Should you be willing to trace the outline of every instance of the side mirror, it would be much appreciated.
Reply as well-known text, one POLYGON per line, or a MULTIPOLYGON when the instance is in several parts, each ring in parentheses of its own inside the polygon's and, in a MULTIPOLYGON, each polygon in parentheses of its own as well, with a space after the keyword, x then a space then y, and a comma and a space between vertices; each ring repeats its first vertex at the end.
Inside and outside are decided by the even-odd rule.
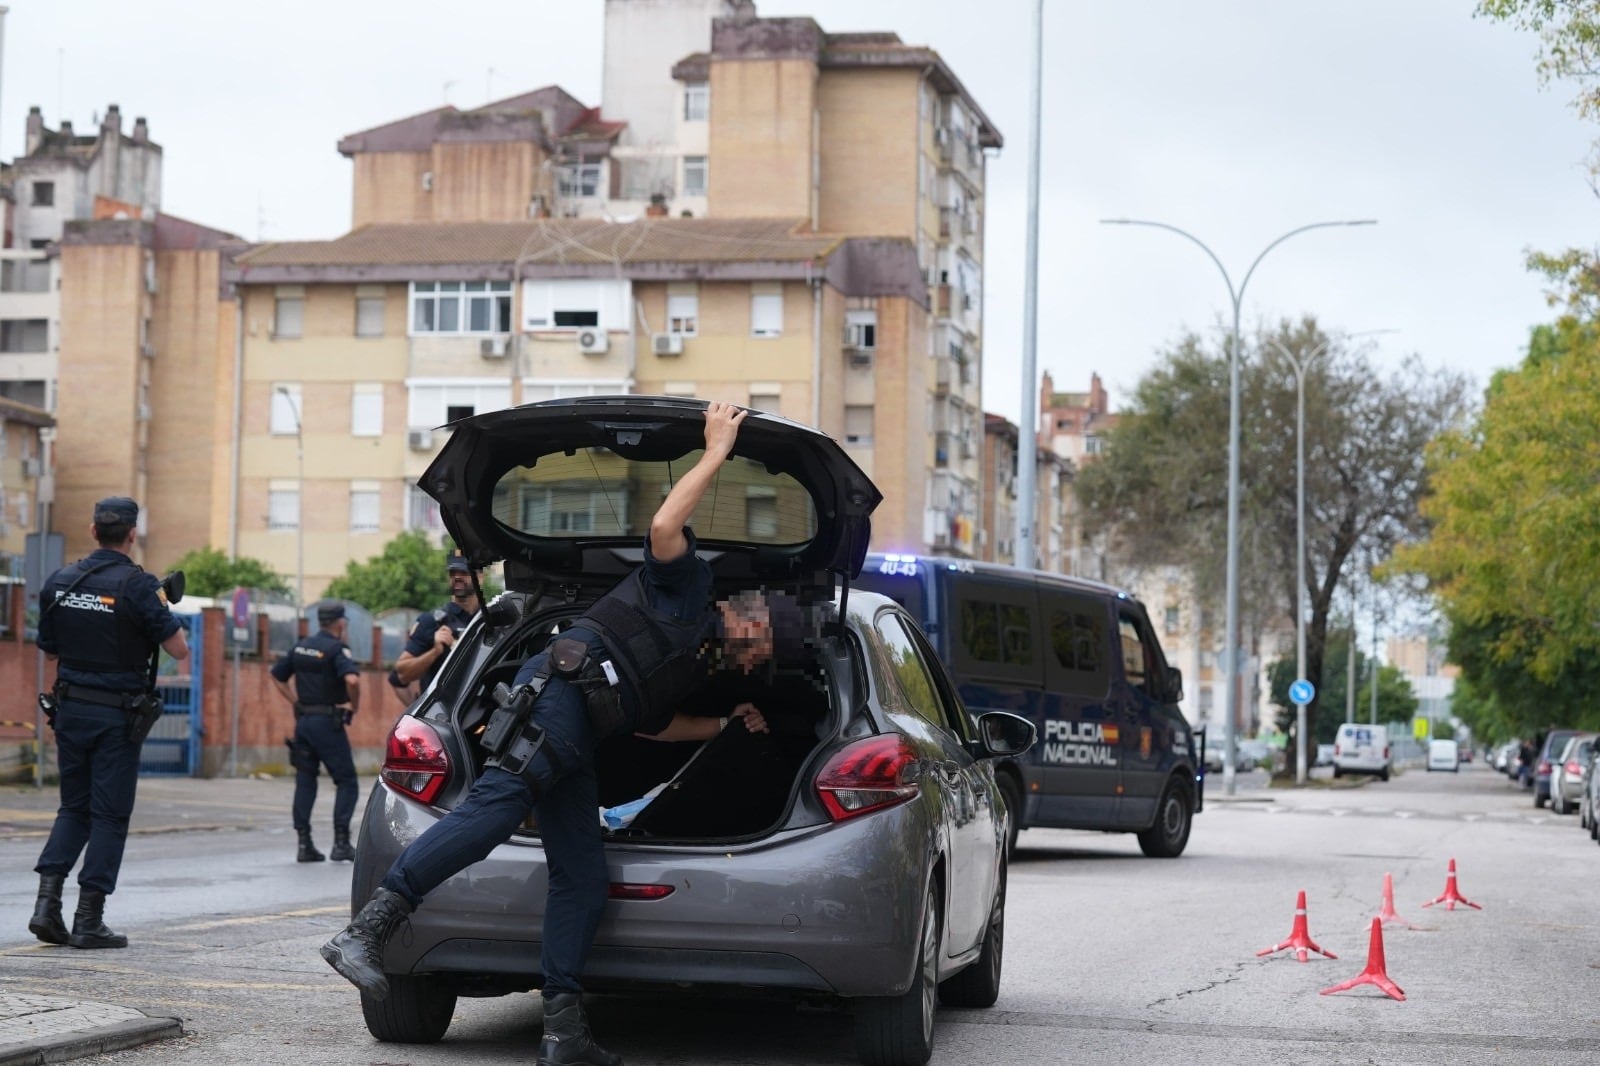
POLYGON ((1021 755, 1031 747, 1036 737, 1036 729, 1031 721, 1007 712, 994 711, 982 714, 977 720, 979 757, 1005 757, 1021 755))
POLYGON ((1174 703, 1180 702, 1183 697, 1183 686, 1182 673, 1179 668, 1168 666, 1167 671, 1167 687, 1166 697, 1167 701, 1174 703))

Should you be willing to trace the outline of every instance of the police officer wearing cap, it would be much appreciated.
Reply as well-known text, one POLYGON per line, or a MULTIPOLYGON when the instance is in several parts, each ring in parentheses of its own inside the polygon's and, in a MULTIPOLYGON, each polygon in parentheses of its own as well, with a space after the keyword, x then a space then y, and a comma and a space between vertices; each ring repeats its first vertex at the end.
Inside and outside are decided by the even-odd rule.
POLYGON ((275 688, 294 708, 295 733, 288 741, 290 761, 296 771, 296 786, 292 807, 293 824, 298 836, 297 862, 321 862, 325 857, 313 843, 310 819, 316 796, 319 764, 326 767, 336 787, 333 817, 334 844, 330 854, 334 861, 350 861, 356 856, 350 842, 350 823, 359 793, 352 753, 345 727, 360 705, 360 671, 346 643, 348 625, 342 603, 324 602, 316 608, 320 631, 300 640, 269 671, 275 688))
POLYGON ((184 630, 169 610, 159 580, 134 563, 131 557, 137 538, 138 505, 131 498, 111 497, 96 503, 90 532, 100 547, 85 558, 52 574, 41 587, 37 645, 57 665, 53 725, 58 751, 61 806, 35 869, 40 876, 39 898, 28 928, 42 941, 82 948, 122 948, 128 938, 107 928, 103 920, 104 899, 115 890, 135 798, 142 734, 134 735, 132 704, 150 689, 151 662, 158 646, 180 661, 190 654, 184 630), (81 855, 79 897, 70 933, 65 926, 62 911, 63 882, 81 855))
POLYGON ((447 573, 450 583, 451 601, 443 607, 419 616, 409 632, 407 642, 392 672, 402 685, 418 684, 425 690, 439 670, 448 652, 474 615, 480 610, 481 604, 468 560, 458 549, 450 553, 447 562, 447 573))

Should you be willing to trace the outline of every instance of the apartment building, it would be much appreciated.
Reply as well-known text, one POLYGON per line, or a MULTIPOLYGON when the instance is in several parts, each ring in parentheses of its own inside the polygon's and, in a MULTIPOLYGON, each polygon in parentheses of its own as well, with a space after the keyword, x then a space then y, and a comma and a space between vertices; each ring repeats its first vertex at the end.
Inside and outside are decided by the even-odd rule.
MULTIPOLYGON (((1009 565, 1030 565, 1016 559, 1017 480, 1020 428, 1002 416, 986 412, 983 449, 982 495, 983 510, 977 521, 980 558, 1009 565)), ((1076 503, 1072 488, 1075 465, 1048 448, 1037 447, 1034 527, 1038 568, 1057 573, 1075 573, 1071 568, 1070 533, 1076 523, 1076 503)))
POLYGON ((55 421, 44 409, 0 396, 0 577, 17 576, 26 551, 28 534, 36 532, 45 441, 55 421))

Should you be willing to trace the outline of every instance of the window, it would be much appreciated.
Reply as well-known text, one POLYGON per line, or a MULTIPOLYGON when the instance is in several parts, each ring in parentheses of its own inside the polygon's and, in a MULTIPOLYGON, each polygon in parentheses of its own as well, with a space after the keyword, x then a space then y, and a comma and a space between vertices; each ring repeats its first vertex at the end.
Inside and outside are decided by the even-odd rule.
POLYGON ((602 163, 598 162, 581 162, 564 165, 558 168, 558 193, 561 198, 592 198, 599 195, 602 163))
POLYGON ((780 529, 776 488, 768 486, 751 486, 746 489, 746 532, 752 540, 771 542, 777 537, 780 529))
POLYGON ((1037 602, 1033 589, 962 580, 956 588, 956 658, 960 668, 976 677, 1013 678, 1037 684, 1042 680, 1041 665, 1035 653, 1034 616, 1037 602))
POLYGON ((1164 622, 1165 632, 1169 634, 1178 634, 1180 626, 1180 611, 1178 606, 1169 606, 1165 608, 1164 617, 1164 622))
POLYGON ((41 293, 49 291, 49 264, 47 260, 7 259, 0 263, 0 292, 18 292, 41 293))
POLYGON ((698 300, 697 294, 669 294, 667 298, 667 318, 669 334, 687 337, 697 336, 698 300))
POLYGON ((597 532, 615 534, 629 529, 626 498, 610 498, 605 491, 592 490, 586 486, 565 486, 549 487, 522 485, 517 494, 518 518, 521 530, 535 535, 556 536, 564 534, 597 532))
POLYGON ((275 301, 273 335, 274 339, 296 339, 302 336, 304 309, 304 298, 299 296, 278 296, 275 301))
POLYGON ((407 427, 433 427, 476 414, 504 409, 510 406, 510 387, 508 382, 493 382, 468 379, 455 381, 419 380, 409 381, 409 401, 407 427))
POLYGON ((571 397, 625 395, 630 391, 627 381, 619 380, 523 379, 523 403, 531 403, 546 400, 571 397))
POLYGON ((1089 435, 1084 437, 1084 451, 1086 455, 1098 456, 1104 453, 1104 438, 1094 435, 1089 435))
POLYGON ((511 333, 511 285, 509 281, 478 281, 474 282, 413 282, 410 291, 412 333, 474 334, 511 333))
POLYGON ((929 722, 947 730, 951 727, 942 705, 939 686, 902 619, 895 614, 884 614, 879 617, 875 627, 882 638, 897 680, 898 686, 910 709, 929 722))
POLYGON ((1109 681, 1107 646, 1107 610, 1101 602, 1084 595, 1045 592, 1044 611, 1050 642, 1050 660, 1047 664, 1047 678, 1052 688, 1074 696, 1104 697, 1109 681))
POLYGON ((274 384, 271 398, 270 431, 272 435, 283 435, 294 436, 300 434, 302 405, 301 394, 301 385, 296 384, 274 384))
POLYGON ((609 330, 624 331, 628 329, 633 306, 630 283, 626 280, 536 279, 523 282, 524 329, 531 332, 598 327, 609 330))
POLYGON ((358 383, 353 386, 352 401, 352 435, 358 437, 377 437, 382 435, 384 400, 382 384, 372 383, 358 383))
POLYGON ((844 435, 846 444, 860 446, 869 446, 873 444, 874 410, 871 405, 846 405, 844 412, 844 435))
POLYGON ((0 351, 8 353, 42 353, 48 351, 48 319, 8 319, 0 322, 0 351))
POLYGON ((445 532, 438 504, 415 484, 411 483, 406 486, 406 530, 420 530, 433 534, 439 534, 445 532))
POLYGON ((375 481, 352 481, 350 497, 350 532, 355 533, 379 533, 380 525, 381 496, 379 484, 375 481))
POLYGON ((777 337, 783 334, 783 298, 781 292, 756 292, 752 294, 751 315, 751 331, 753 336, 762 337, 777 337))
POLYGON ((1137 623, 1130 615, 1119 615, 1118 628, 1122 655, 1124 675, 1131 685, 1141 688, 1145 686, 1150 670, 1150 659, 1141 637, 1137 623))
POLYGON ((385 301, 383 297, 358 297, 356 301, 356 312, 355 333, 356 337, 382 337, 384 332, 385 301))
POLYGON ((706 121, 709 116, 709 84, 705 82, 690 82, 684 86, 684 102, 683 117, 684 121, 706 121))
POLYGON ((37 207, 49 207, 54 205, 54 183, 47 181, 35 181, 32 186, 32 194, 31 205, 37 207))
POLYGON ((781 414, 781 384, 777 382, 753 382, 750 387, 749 400, 749 408, 756 410, 776 414, 781 414))
POLYGON ((844 346, 856 350, 870 351, 876 348, 876 335, 877 315, 875 310, 852 310, 846 312, 844 346))
POLYGON ((299 482, 292 480, 284 481, 274 480, 269 482, 267 526, 270 531, 296 530, 300 527, 300 495, 299 482))
POLYGON ((685 156, 683 163, 683 176, 682 195, 687 196, 707 196, 708 174, 708 162, 706 156, 685 156))

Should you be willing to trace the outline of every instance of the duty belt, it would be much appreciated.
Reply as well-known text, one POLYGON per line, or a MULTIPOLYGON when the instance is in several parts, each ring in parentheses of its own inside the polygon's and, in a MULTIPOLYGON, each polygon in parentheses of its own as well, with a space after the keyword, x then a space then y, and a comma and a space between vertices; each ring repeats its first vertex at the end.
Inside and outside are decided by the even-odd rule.
POLYGON ((60 686, 58 699, 117 708, 126 709, 129 703, 139 693, 127 693, 84 686, 77 684, 65 683, 60 686))
POLYGON ((342 708, 336 706, 324 704, 311 704, 295 703, 294 710, 296 717, 325 715, 330 716, 340 716, 344 713, 342 708))

